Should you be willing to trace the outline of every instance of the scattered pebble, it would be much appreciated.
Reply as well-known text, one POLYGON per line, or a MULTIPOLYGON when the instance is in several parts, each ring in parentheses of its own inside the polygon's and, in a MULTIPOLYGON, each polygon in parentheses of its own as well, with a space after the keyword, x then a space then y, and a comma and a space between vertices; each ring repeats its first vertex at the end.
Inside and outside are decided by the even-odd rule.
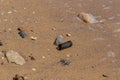
POLYGON ((2 59, 5 59, 5 57, 2 57, 2 59))
POLYGON ((65 66, 70 64, 71 63, 70 60, 66 59, 62 59, 61 58, 60 63, 65 66))
POLYGON ((66 34, 67 37, 71 37, 71 34, 69 33, 66 34))
POLYGON ((21 37, 22 38, 26 38, 27 36, 25 32, 21 31, 18 33, 21 37))
POLYGON ((35 58, 31 55, 28 57, 32 60, 35 60, 35 58))
POLYGON ((36 68, 32 68, 32 71, 36 71, 36 68))
POLYGON ((26 79, 22 76, 20 76, 16 74, 14 78, 13 76, 13 80, 24 80, 26 79))
POLYGON ((11 14, 12 12, 13 11, 8 11, 8 14, 11 14))
POLYGON ((54 44, 54 45, 58 45, 62 43, 63 36, 61 35, 60 35, 55 39, 54 44))
POLYGON ((63 43, 62 43, 58 45, 57 49, 60 50, 61 50, 71 47, 73 45, 72 41, 68 41, 63 43))
POLYGON ((43 59, 45 59, 45 56, 42 56, 43 59))
POLYGON ((105 77, 109 77, 107 75, 103 74, 102 76, 105 77))
POLYGON ((9 62, 19 64, 17 65, 21 65, 25 64, 25 60, 24 59, 19 53, 12 50, 9 50, 6 54, 6 58, 7 58, 9 62))
POLYGON ((30 36, 31 40, 37 40, 37 37, 31 36, 31 38, 30 36))
POLYGON ((55 30, 57 29, 53 27, 52 30, 56 31, 55 30))
POLYGON ((3 46, 3 44, 0 40, 0 46, 3 46))
POLYGON ((99 22, 95 19, 97 18, 92 15, 92 14, 82 12, 81 14, 80 12, 80 16, 83 21, 87 23, 96 23, 99 22))

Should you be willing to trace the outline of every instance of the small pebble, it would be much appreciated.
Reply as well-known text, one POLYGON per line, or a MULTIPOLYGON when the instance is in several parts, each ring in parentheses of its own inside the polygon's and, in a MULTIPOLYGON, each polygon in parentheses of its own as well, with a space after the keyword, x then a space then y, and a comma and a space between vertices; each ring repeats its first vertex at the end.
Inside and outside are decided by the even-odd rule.
POLYGON ((0 42, 0 46, 3 46, 3 44, 4 43, 0 42))
POLYGON ((28 57, 32 60, 35 60, 35 58, 31 55, 28 57))
POLYGON ((42 56, 43 59, 45 59, 45 56, 42 56))
POLYGON ((22 38, 26 38, 27 36, 25 32, 21 31, 18 33, 21 37, 22 38))
POLYGON ((54 44, 54 45, 58 45, 62 43, 63 36, 61 35, 60 35, 55 39, 54 44))
POLYGON ((5 57, 2 57, 2 59, 5 59, 5 57))
POLYGON ((66 34, 67 37, 71 37, 71 34, 69 33, 66 34))
POLYGON ((62 59, 61 58, 60 63, 65 66, 70 64, 71 63, 70 60, 66 59, 62 59))
POLYGON ((13 80, 24 80, 26 79, 22 76, 19 76, 17 73, 14 78, 13 76, 13 80))
POLYGON ((53 28, 51 29, 55 31, 56 29, 57 28, 53 28))
POLYGON ((81 14, 80 12, 80 16, 83 21, 87 23, 97 23, 98 21, 97 22, 96 17, 91 14, 82 12, 81 14))
POLYGON ((36 68, 32 68, 32 71, 36 71, 36 68))
POLYGON ((103 74, 102 76, 105 77, 109 77, 107 75, 103 74))
POLYGON ((30 36, 31 40, 36 40, 37 38, 38 37, 31 36, 31 38, 30 36))
POLYGON ((9 11, 8 14, 11 14, 12 12, 13 11, 9 11))

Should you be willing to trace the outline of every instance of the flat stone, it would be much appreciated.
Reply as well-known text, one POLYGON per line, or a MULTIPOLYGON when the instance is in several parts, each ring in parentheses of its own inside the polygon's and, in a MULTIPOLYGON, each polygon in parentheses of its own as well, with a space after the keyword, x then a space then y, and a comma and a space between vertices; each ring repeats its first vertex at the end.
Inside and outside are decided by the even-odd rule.
POLYGON ((97 23, 98 21, 97 22, 96 17, 91 14, 82 12, 81 14, 80 12, 80 16, 83 21, 87 23, 97 23))
POLYGON ((7 58, 9 62, 18 64, 19 65, 23 65, 25 62, 24 58, 17 52, 16 52, 12 50, 11 50, 7 52, 6 55, 7 58))

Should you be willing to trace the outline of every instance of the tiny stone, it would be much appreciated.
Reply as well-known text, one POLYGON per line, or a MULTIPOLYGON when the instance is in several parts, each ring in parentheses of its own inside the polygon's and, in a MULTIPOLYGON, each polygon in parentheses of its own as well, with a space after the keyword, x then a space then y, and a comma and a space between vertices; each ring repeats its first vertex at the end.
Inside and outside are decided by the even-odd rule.
POLYGON ((56 29, 57 28, 53 28, 51 29, 55 31, 56 29))
POLYGON ((61 58, 60 63, 65 66, 70 64, 71 62, 67 59, 62 59, 61 58))
POLYGON ((67 37, 71 37, 71 34, 69 33, 66 34, 67 37))
POLYGON ((2 57, 3 60, 5 57, 2 57))
POLYGON ((4 43, 0 42, 0 46, 3 46, 3 44, 4 43))
POLYGON ((107 75, 103 74, 102 76, 105 77, 109 77, 107 75))
POLYGON ((24 80, 26 79, 22 76, 20 76, 16 74, 14 78, 13 76, 13 80, 24 80))
POLYGON ((38 37, 31 36, 31 40, 36 40, 37 38, 38 37))
POLYGON ((34 68, 32 68, 32 71, 36 71, 36 69, 34 68))
POLYGON ((62 43, 63 36, 61 35, 60 35, 55 39, 54 44, 54 45, 58 45, 62 43))
POLYGON ((18 33, 21 37, 22 38, 26 38, 27 36, 25 32, 21 31, 18 33))
POLYGON ((45 56, 42 56, 43 59, 45 59, 45 56))
POLYGON ((95 19, 97 18, 92 15, 92 14, 85 13, 84 12, 80 13, 80 16, 83 21, 87 23, 96 23, 99 22, 95 19))
POLYGON ((29 56, 31 60, 35 60, 36 59, 32 56, 29 56))
POLYGON ((9 11, 8 14, 11 14, 12 12, 13 11, 9 11))

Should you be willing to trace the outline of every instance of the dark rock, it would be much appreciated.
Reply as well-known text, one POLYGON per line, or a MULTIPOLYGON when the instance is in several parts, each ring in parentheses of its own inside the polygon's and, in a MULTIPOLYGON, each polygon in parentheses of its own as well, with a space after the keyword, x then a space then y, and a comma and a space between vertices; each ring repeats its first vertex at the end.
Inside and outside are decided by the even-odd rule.
POLYGON ((27 36, 25 32, 21 31, 18 33, 21 37, 22 38, 26 38, 27 36))
POLYGON ((3 44, 0 40, 0 46, 3 46, 3 44))
POLYGON ((35 60, 36 59, 32 56, 29 56, 31 60, 35 60))
POLYGON ((66 59, 62 59, 61 58, 60 63, 65 66, 70 64, 71 63, 70 60, 66 59))
POLYGON ((61 50, 71 47, 73 45, 72 41, 68 41, 63 43, 62 43, 58 45, 57 49, 60 50, 61 50))
POLYGON ((13 80, 25 80, 23 76, 20 76, 16 74, 14 78, 13 76, 13 80))
POLYGON ((107 75, 103 74, 102 76, 105 77, 109 77, 107 75))

